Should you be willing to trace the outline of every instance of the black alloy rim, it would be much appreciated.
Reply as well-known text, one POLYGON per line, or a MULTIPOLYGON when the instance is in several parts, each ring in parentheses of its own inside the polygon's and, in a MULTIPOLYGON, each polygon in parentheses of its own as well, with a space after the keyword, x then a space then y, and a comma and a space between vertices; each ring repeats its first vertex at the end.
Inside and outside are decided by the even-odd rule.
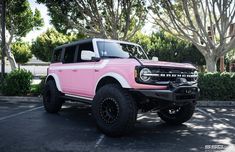
POLYGON ((117 119, 119 114, 119 106, 116 100, 112 98, 107 98, 103 100, 101 104, 100 111, 100 113, 101 117, 105 123, 110 124, 114 123, 117 119))

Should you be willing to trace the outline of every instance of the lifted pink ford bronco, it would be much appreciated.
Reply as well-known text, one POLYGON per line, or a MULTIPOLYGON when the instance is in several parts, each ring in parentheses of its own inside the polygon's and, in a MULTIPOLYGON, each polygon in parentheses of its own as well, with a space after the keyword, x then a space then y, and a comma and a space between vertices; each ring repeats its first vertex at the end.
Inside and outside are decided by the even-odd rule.
POLYGON ((46 81, 43 98, 44 108, 51 113, 55 113, 59 111, 65 100, 78 101, 90 104, 92 105, 92 112, 98 127, 101 131, 110 136, 115 136, 122 135, 129 132, 136 122, 137 114, 138 110, 147 111, 153 110, 157 111, 160 118, 167 123, 174 124, 184 123, 191 118, 194 112, 198 92, 197 81, 198 74, 196 68, 190 64, 184 64, 167 62, 153 61, 149 60, 146 54, 143 50, 140 45, 122 41, 93 38, 79 41, 57 47, 53 52, 52 62, 48 69, 48 74, 46 81))

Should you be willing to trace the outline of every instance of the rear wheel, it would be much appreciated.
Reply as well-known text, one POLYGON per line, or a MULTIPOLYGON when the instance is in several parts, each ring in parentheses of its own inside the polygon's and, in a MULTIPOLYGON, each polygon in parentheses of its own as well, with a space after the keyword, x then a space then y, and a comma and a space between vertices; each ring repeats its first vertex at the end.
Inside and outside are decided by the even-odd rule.
POLYGON ((56 86, 55 82, 52 80, 50 80, 46 82, 43 95, 43 102, 45 110, 50 113, 57 113, 61 108, 63 101, 61 97, 61 95, 56 86))
POLYGON ((98 128, 107 135, 110 136, 119 136, 124 135, 124 134, 129 132, 134 126, 136 120, 137 114, 137 109, 135 101, 129 93, 118 85, 114 84, 108 84, 99 89, 93 101, 92 108, 93 115, 96 121, 98 128))
POLYGON ((192 116, 195 110, 195 105, 192 103, 188 103, 190 104, 187 104, 183 106, 177 106, 173 105, 165 109, 159 111, 158 114, 160 118, 164 121, 169 124, 178 125, 176 124, 181 124, 189 120, 192 116))

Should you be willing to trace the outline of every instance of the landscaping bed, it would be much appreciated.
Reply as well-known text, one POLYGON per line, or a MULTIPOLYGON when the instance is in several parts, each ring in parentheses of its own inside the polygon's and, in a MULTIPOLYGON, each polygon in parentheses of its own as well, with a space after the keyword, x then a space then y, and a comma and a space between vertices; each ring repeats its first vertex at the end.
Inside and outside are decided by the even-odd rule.
MULTIPOLYGON (((198 85, 200 89, 200 96, 199 100, 202 101, 235 101, 235 73, 199 73, 198 85)), ((42 93, 45 77, 41 77, 41 83, 37 84, 32 84, 32 75, 28 72, 24 70, 16 70, 16 72, 6 75, 5 80, 5 85, 0 84, 0 89, 4 90, 6 91, 0 91, 3 95, 10 96, 38 96, 42 93)))

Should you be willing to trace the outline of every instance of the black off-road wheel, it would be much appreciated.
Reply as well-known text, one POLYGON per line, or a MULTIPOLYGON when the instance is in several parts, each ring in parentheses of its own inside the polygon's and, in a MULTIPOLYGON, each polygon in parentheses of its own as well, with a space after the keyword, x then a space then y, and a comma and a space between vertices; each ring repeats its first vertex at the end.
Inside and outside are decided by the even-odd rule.
POLYGON ((188 103, 188 104, 181 106, 177 106, 173 105, 165 109, 160 110, 158 113, 159 117, 165 122, 172 125, 178 125, 183 123, 189 120, 192 116, 195 110, 195 104, 193 103, 188 103))
POLYGON ((137 109, 136 104, 134 100, 130 94, 120 86, 116 84, 108 84, 99 89, 94 98, 92 105, 92 112, 98 127, 102 132, 108 136, 115 137, 124 135, 130 132, 134 126, 134 125, 136 121, 137 113, 137 109))
POLYGON ((52 80, 48 80, 50 81, 46 82, 44 89, 43 96, 43 102, 45 110, 50 113, 56 113, 60 110, 63 103, 63 101, 61 97, 61 93, 58 90, 54 81, 52 80))

